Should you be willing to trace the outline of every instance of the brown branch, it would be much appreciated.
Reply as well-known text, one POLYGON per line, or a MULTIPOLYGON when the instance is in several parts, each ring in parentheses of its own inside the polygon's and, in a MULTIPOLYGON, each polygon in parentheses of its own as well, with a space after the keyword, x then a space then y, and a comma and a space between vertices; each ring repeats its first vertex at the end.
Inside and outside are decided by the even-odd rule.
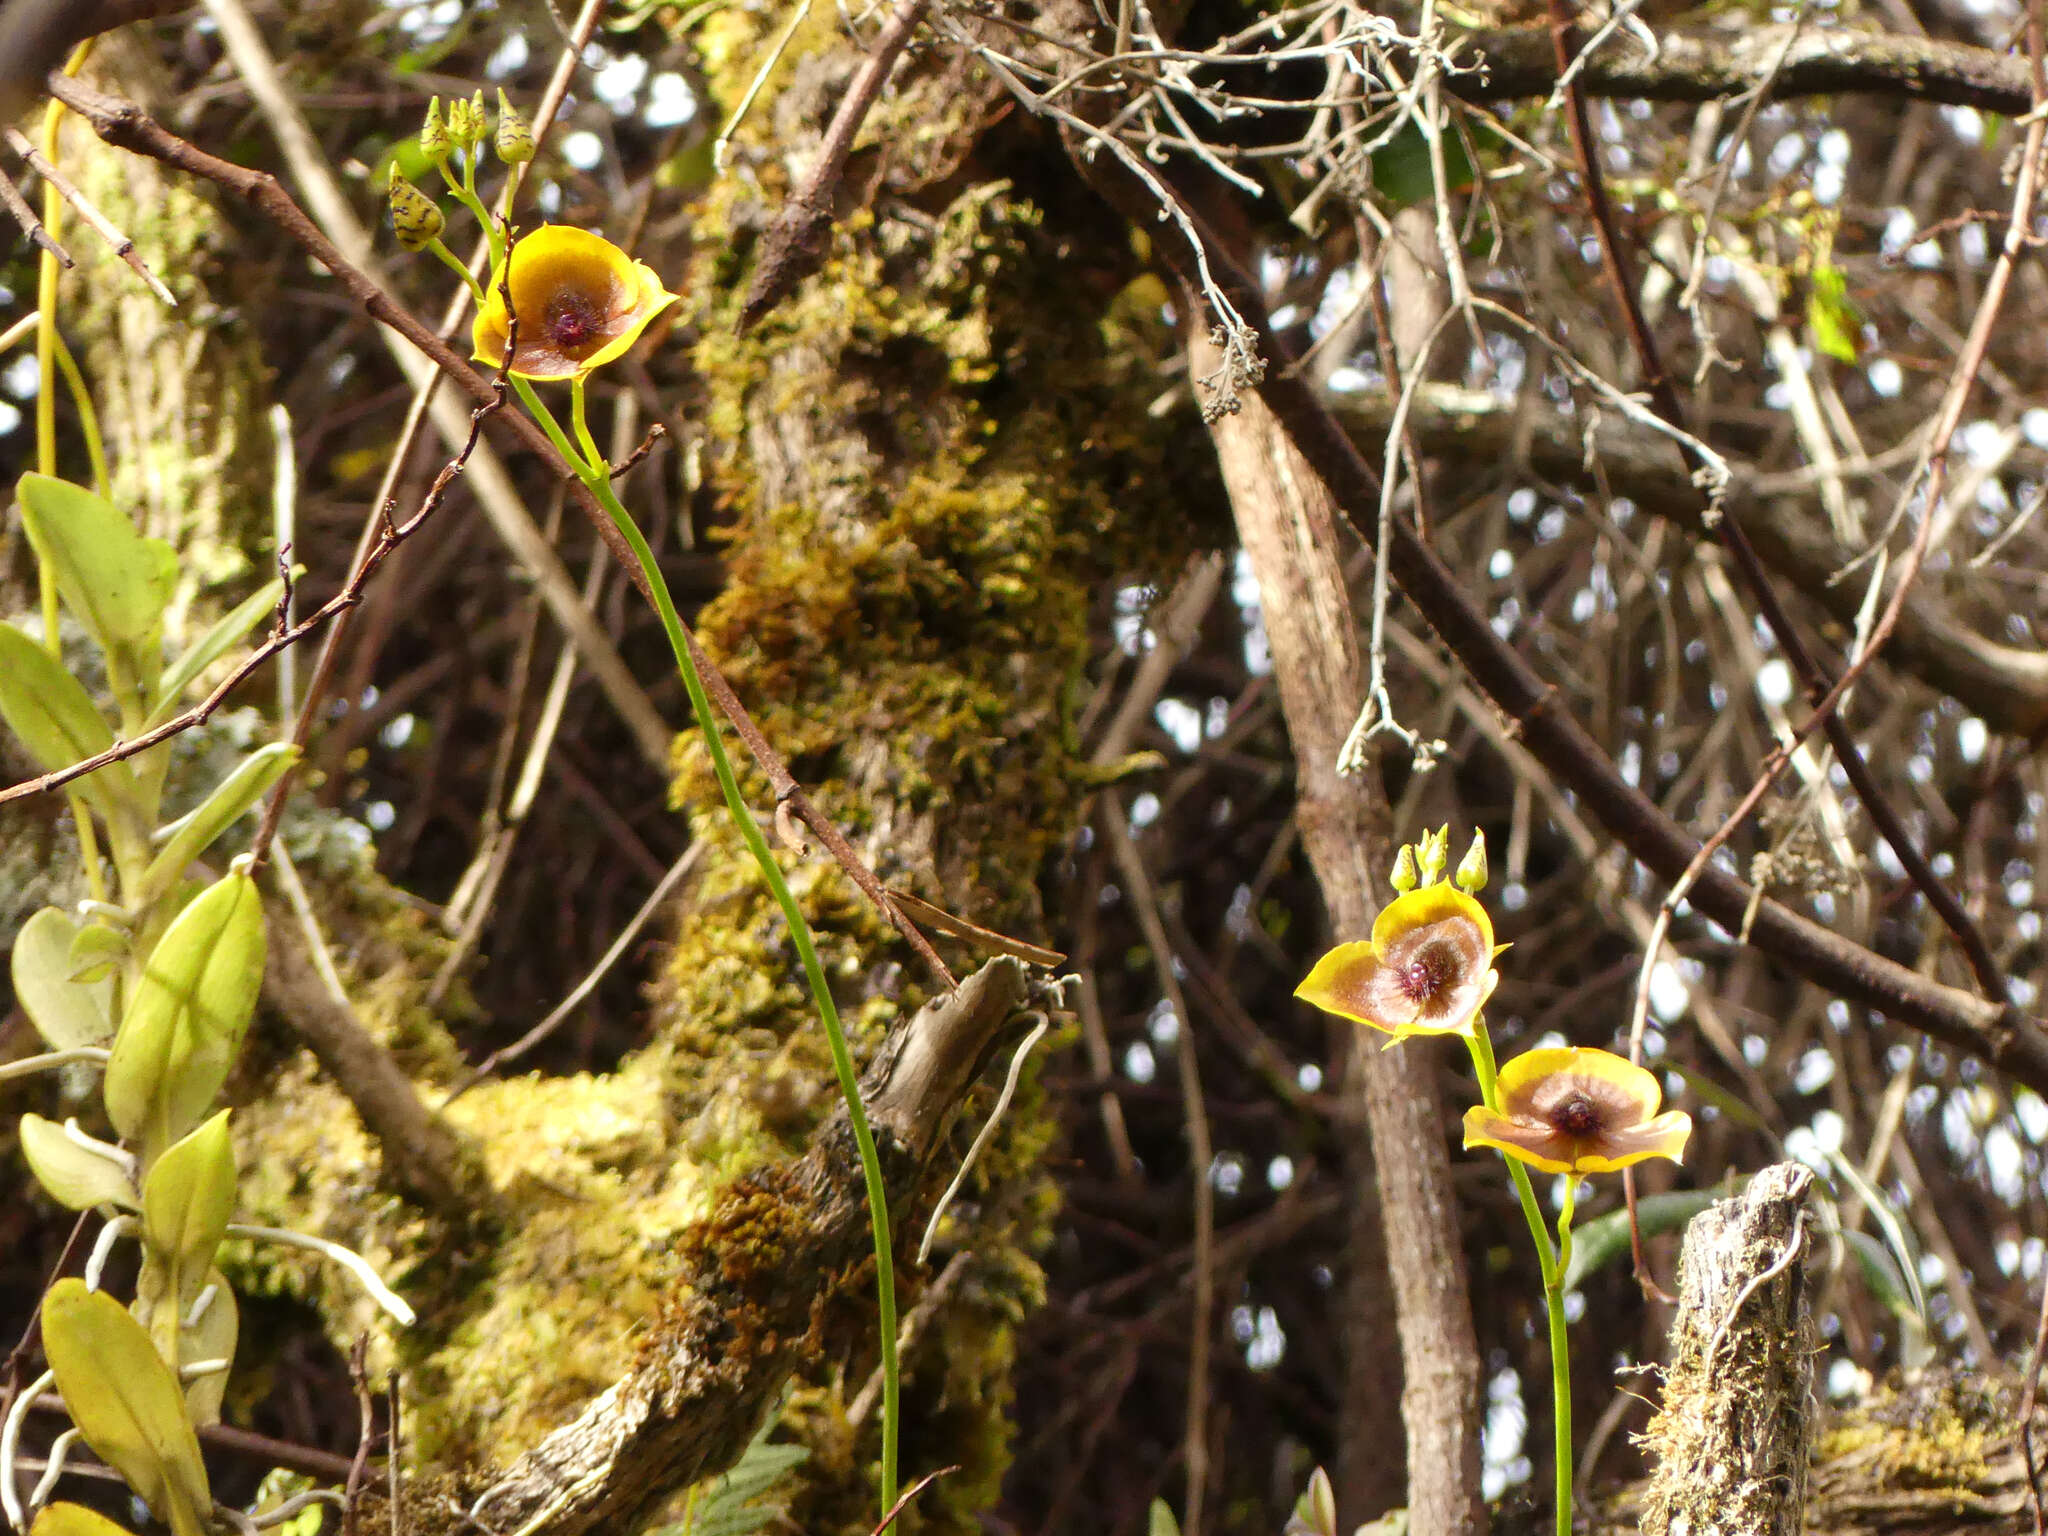
MULTIPOLYGON (((272 175, 216 158, 163 128, 136 104, 54 73, 47 79, 50 91, 85 119, 104 142, 212 182, 248 202, 335 277, 371 316, 398 333, 478 403, 495 398, 491 379, 468 364, 449 344, 340 253, 272 175)), ((816 807, 748 714, 731 687, 686 626, 684 635, 710 694, 767 779, 776 801, 785 802, 815 834, 865 896, 884 914, 942 984, 950 988, 955 979, 921 932, 901 913, 837 826, 816 807)), ((589 491, 579 483, 571 487, 571 496, 630 579, 651 602, 653 597, 630 547, 589 491)), ((567 477, 573 472, 539 427, 525 412, 507 411, 498 418, 554 475, 567 477)))
POLYGON ((818 146, 814 163, 802 185, 791 195, 763 240, 762 251, 741 311, 739 327, 743 332, 761 320, 822 264, 833 219, 832 201, 854 142, 872 106, 928 8, 929 0, 900 0, 853 79, 818 146))
MULTIPOLYGON (((1462 390, 1424 385, 1411 404, 1407 425, 1425 456, 1458 456, 1471 463, 1523 463, 1548 482, 1594 494, 1602 488, 1703 538, 1713 536, 1684 460, 1671 440, 1608 414, 1597 425, 1587 454, 1587 424, 1536 401, 1503 403, 1462 390)), ((1905 604, 1884 658, 1887 665, 1955 698, 1995 729, 2027 737, 2048 726, 2048 653, 2009 646, 1973 630, 1930 595, 1915 590, 1905 604)), ((1846 628, 1855 626, 1864 595, 1857 585, 1831 580, 1855 555, 1836 541, 1823 520, 1786 506, 1783 494, 1767 491, 1752 468, 1731 458, 1734 475, 1722 504, 1740 518, 1763 563, 1846 628)), ((1388 394, 1337 395, 1329 403, 1355 442, 1376 453, 1392 423, 1396 400, 1388 394)))
MULTIPOLYGON (((1875 628, 1856 666, 1833 686, 1789 617, 1739 519, 1723 511, 1709 519, 1765 623, 1800 680, 1813 712, 1794 737, 1799 740, 1817 726, 1824 732, 1872 824, 1897 856, 1907 875, 1957 941, 1985 995, 2003 1001, 2007 994, 2002 972, 1980 928, 1936 874, 1866 762, 1852 733, 1835 709, 1853 676, 1875 658, 1904 600, 1932 528, 1948 437, 1942 432, 1934 445, 1927 511, 1884 620, 1875 628)), ((1582 84, 1575 79, 1566 89, 1567 118, 1589 213, 1598 234, 1604 274, 1622 314, 1653 408, 1669 423, 1689 430, 1689 420, 1641 307, 1628 247, 1622 244, 1600 166, 1582 84)), ((1570 0, 1549 0, 1554 63, 1562 78, 1581 45, 1570 0)), ((1988 320, 1995 315, 2004 287, 1995 280, 1988 288, 1971 340, 1988 341, 1988 320)), ((1962 388, 1949 392, 1956 419, 1982 356, 1981 342, 1974 363, 1966 357, 1962 388)), ((2040 141, 2038 122, 2029 133, 2029 171, 2040 141)), ((2031 174, 2022 174, 2022 192, 2031 190, 2031 174)), ((1948 434, 1955 428, 1944 407, 1948 434)))
MULTIPOLYGON (((1866 32, 1837 25, 1808 23, 1800 27, 1768 92, 1773 99, 1849 93, 1873 94, 1971 107, 2017 117, 2030 109, 2031 96, 2025 59, 1993 50, 1929 38, 1866 32)), ((1658 32, 1659 52, 1653 60, 1627 33, 1618 34, 1583 66, 1576 80, 1591 97, 1693 102, 1733 98, 1751 91, 1766 77, 1795 27, 1743 25, 1739 30, 1699 26, 1658 32)), ((1446 76, 1445 89, 1469 101, 1490 102, 1549 95, 1560 71, 1545 27, 1468 33, 1460 47, 1483 61, 1484 71, 1446 76)))
MULTIPOLYGON (((129 266, 166 306, 176 307, 177 301, 171 291, 151 269, 128 237, 42 154, 28 138, 17 129, 9 128, 4 132, 8 143, 35 174, 41 177, 113 251, 116 256, 129 266)), ((73 263, 58 252, 67 267, 73 263)))

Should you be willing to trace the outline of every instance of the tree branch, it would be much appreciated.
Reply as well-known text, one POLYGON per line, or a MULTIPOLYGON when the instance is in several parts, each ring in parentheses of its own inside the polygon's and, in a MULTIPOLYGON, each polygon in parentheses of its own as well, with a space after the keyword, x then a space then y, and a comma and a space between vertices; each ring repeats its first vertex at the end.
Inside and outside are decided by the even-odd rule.
MULTIPOLYGON (((1832 23, 1800 27, 1769 90, 1772 99, 1853 93, 1904 97, 2018 116, 2031 107, 2025 58, 1955 42, 1852 30, 1832 23)), ((1773 66, 1794 27, 1745 25, 1735 31, 1720 27, 1692 27, 1659 32, 1659 54, 1651 60, 1627 33, 1618 33, 1583 65, 1577 79, 1588 96, 1690 102, 1732 98, 1756 88, 1773 66)), ((1446 89, 1468 101, 1491 102, 1549 95, 1559 76, 1547 27, 1532 27, 1468 33, 1459 52, 1477 55, 1485 70, 1446 76, 1446 89)))
MULTIPOLYGON (((1422 453, 1480 463, 1524 462, 1543 479, 1591 494, 1604 488, 1706 540, 1713 536, 1701 519, 1701 499, 1672 440, 1609 416, 1594 433, 1592 457, 1585 452, 1586 424, 1535 401, 1508 403, 1455 387, 1424 385, 1411 407, 1406 423, 1422 453)), ((2048 654, 2004 645, 1974 630, 1930 594, 1914 592, 1883 655, 1887 664, 1956 699, 1996 730, 2030 738, 2048 726, 2048 654)), ((1838 544, 1822 518, 1784 510, 1780 497, 1759 494, 1753 469, 1731 459, 1735 474, 1724 503, 1740 518, 1763 562, 1849 631, 1865 598, 1861 585, 1831 580, 1855 555, 1838 544)), ((1356 444, 1376 449, 1392 426, 1395 399, 1378 393, 1335 396, 1329 403, 1356 444)))

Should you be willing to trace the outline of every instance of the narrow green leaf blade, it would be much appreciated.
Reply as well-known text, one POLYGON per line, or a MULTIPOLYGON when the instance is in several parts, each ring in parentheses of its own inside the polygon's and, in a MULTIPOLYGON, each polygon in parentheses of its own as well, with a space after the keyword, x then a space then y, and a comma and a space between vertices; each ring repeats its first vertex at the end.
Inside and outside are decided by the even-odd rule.
POLYGON ((39 559, 51 570, 66 604, 103 648, 138 646, 154 634, 173 593, 176 575, 176 555, 165 541, 142 537, 126 514, 91 491, 33 472, 22 477, 18 489, 24 527, 39 559))
POLYGON ((179 822, 176 831, 144 873, 133 900, 139 907, 155 899, 232 824, 249 811, 298 759, 301 751, 294 743, 282 742, 268 744, 249 755, 198 807, 179 822))
MULTIPOLYGON (((46 771, 66 768, 106 749, 114 740, 111 728, 77 680, 37 642, 13 625, 0 624, 0 718, 46 771)), ((125 763, 115 762, 76 782, 78 790, 101 815, 111 815, 117 803, 132 803, 136 794, 133 778, 125 763)))
POLYGON ((179 1536, 197 1536, 205 1530, 203 1515, 212 1508, 209 1487, 195 1432, 186 1415, 184 1397, 169 1368, 157 1354, 142 1326, 111 1295, 88 1290, 81 1280, 67 1277, 53 1285, 42 1304, 42 1329, 46 1354, 68 1412, 84 1439, 179 1536))
MULTIPOLYGON (((1570 1263, 1562 1283, 1567 1291, 1575 1288, 1591 1275, 1632 1250, 1626 1205, 1573 1228, 1570 1263)), ((1646 1196, 1638 1201, 1639 1227, 1646 1238, 1676 1231, 1724 1195, 1716 1191, 1685 1191, 1646 1196)))
POLYGON ((35 912, 19 931, 11 959, 11 975, 16 998, 46 1044, 54 1051, 103 1046, 112 1039, 111 987, 103 982, 87 984, 73 979, 72 950, 80 929, 63 910, 52 907, 35 912))
POLYGON ((261 900, 254 882, 246 873, 231 873, 196 897, 171 924, 150 957, 126 1009, 107 1068, 103 1097, 111 1120, 123 1136, 141 1140, 147 1150, 161 1150, 204 1116, 230 1071, 254 1011, 266 957, 266 937, 261 900))

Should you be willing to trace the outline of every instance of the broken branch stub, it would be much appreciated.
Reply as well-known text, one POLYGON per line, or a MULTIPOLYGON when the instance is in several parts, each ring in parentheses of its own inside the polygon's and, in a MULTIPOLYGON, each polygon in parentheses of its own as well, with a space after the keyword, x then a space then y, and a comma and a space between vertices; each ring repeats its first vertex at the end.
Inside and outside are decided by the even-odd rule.
POLYGON ((1805 1260, 1810 1234, 1805 1207, 1813 1175, 1797 1163, 1780 1163, 1757 1174, 1742 1195, 1716 1204, 1691 1221, 1680 1265, 1680 1299, 1661 1407, 1642 1438, 1656 1465, 1642 1506, 1641 1529, 1647 1536, 1795 1536, 1801 1531, 1813 1425, 1811 1385, 1815 1341, 1805 1260))

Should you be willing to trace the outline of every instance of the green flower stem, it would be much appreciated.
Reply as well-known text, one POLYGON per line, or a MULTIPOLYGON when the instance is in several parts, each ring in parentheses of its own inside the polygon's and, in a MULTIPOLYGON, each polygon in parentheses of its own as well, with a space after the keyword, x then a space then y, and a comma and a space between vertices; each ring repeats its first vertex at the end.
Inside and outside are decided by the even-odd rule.
POLYGON ((883 1386, 882 1455, 880 1473, 880 1502, 885 1519, 896 1501, 900 1400, 892 1245, 885 1184, 873 1135, 867 1120, 850 1051, 809 926, 741 792, 723 744, 714 711, 691 653, 668 587, 645 538, 612 489, 608 464, 597 452, 585 418, 583 381, 580 377, 572 384, 572 422, 586 449, 576 449, 528 382, 514 377, 514 386, 549 438, 568 460, 628 543, 648 582, 729 812, 784 915, 825 1028, 836 1074, 863 1168, 877 1268, 878 1328, 883 1386))
MULTIPOLYGON (((504 255, 499 227, 474 189, 474 159, 479 152, 464 149, 456 152, 455 157, 461 168, 461 176, 451 173, 445 161, 440 163, 441 172, 453 195, 475 217, 486 236, 490 253, 490 267, 494 283, 504 255)), ((465 264, 460 267, 466 281, 475 286, 465 264)))
POLYGON ((428 242, 426 248, 458 274, 470 290, 479 307, 485 302, 485 291, 469 270, 468 265, 447 248, 438 235, 428 242))
MULTIPOLYGON (((1555 1247, 1526 1169, 1520 1160, 1501 1154, 1514 1184, 1537 1251, 1544 1290, 1553 1376, 1556 1536, 1572 1536, 1573 1448, 1569 1350, 1562 1284, 1570 1256, 1572 1219, 1578 1180, 1569 1175, 1555 1247)), ((1495 1054, 1483 1017, 1466 1037, 1485 1106, 1500 1113, 1495 1054)))

